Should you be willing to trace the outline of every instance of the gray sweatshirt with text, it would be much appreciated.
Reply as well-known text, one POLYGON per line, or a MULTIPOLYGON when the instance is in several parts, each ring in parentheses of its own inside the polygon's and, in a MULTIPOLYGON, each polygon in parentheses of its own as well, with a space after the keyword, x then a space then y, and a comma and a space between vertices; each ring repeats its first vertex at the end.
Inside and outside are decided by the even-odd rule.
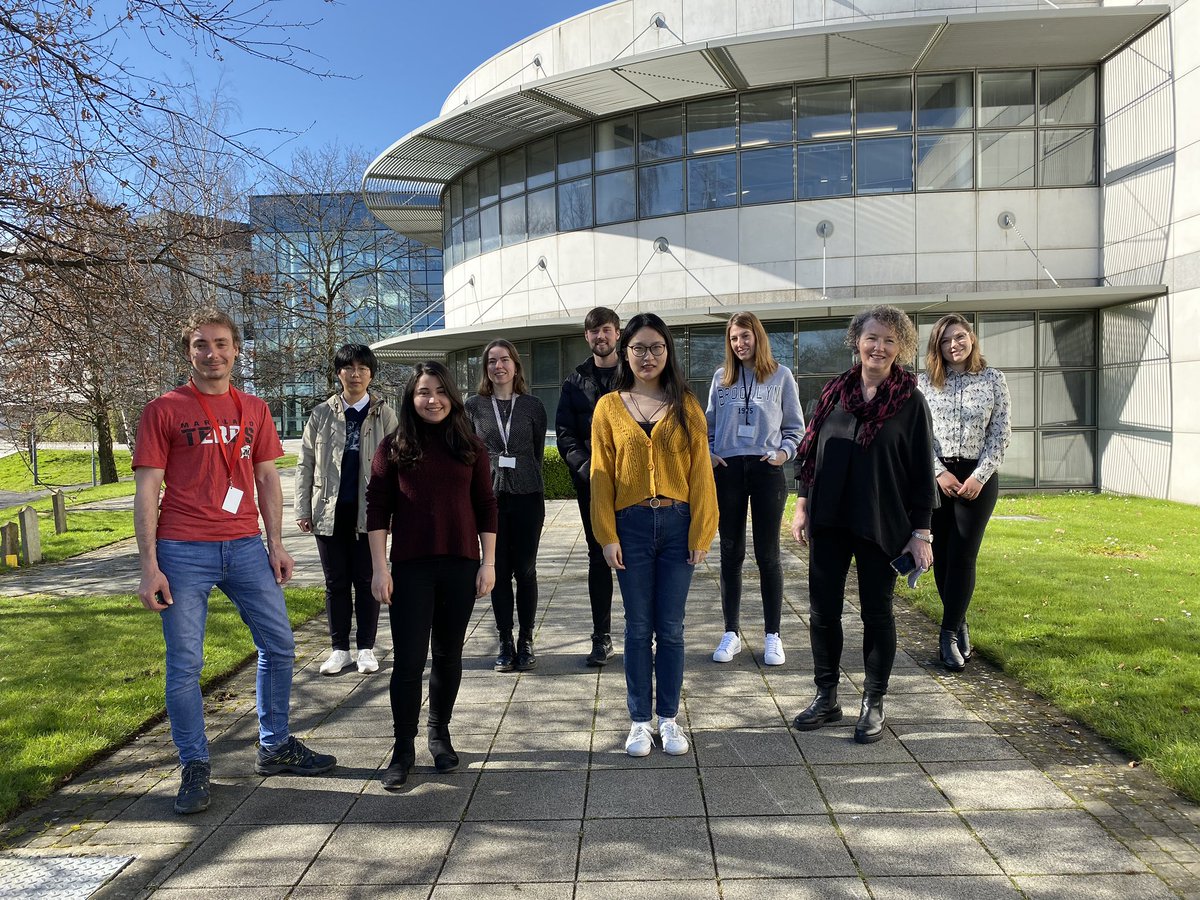
POLYGON ((718 368, 713 377, 706 414, 711 452, 721 457, 746 456, 759 457, 782 448, 786 451, 789 460, 793 458, 803 437, 805 427, 796 383, 792 373, 786 366, 781 365, 765 382, 755 381, 752 369, 739 369, 738 377, 732 386, 723 386, 724 367, 718 368))

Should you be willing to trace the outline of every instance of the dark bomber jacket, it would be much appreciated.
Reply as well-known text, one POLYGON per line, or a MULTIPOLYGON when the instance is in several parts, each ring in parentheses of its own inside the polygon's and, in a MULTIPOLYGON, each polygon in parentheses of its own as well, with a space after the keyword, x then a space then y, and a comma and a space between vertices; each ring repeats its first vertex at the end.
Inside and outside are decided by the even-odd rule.
POLYGON ((597 370, 593 358, 589 358, 568 377, 562 387, 555 421, 558 450, 567 465, 577 491, 586 491, 590 483, 591 436, 592 418, 596 403, 603 395, 611 391, 616 377, 617 367, 597 370))

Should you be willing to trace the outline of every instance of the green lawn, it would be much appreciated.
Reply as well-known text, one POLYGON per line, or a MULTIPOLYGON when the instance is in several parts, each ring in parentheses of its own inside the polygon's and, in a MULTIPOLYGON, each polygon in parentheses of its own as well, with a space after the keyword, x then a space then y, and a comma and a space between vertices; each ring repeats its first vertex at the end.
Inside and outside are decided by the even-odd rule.
MULTIPOLYGON (((0 672, 0 801, 0 822, 18 807, 44 797, 67 776, 81 769, 91 757, 126 740, 164 712, 164 650, 158 616, 145 610, 133 595, 80 598, 0 598, 0 658, 9 662, 0 672)), ((205 685, 233 670, 254 653, 250 636, 230 602, 215 594, 210 608, 203 680, 205 685)), ((307 620, 324 608, 322 588, 287 589, 290 616, 294 624, 307 620)))
MULTIPOLYGON (((0 490, 15 491, 30 491, 42 487, 90 484, 92 480, 92 456, 90 451, 72 450, 38 450, 38 472, 40 484, 35 485, 26 458, 20 454, 11 454, 0 459, 0 490)), ((118 449, 115 454, 119 477, 132 476, 130 452, 118 449)))

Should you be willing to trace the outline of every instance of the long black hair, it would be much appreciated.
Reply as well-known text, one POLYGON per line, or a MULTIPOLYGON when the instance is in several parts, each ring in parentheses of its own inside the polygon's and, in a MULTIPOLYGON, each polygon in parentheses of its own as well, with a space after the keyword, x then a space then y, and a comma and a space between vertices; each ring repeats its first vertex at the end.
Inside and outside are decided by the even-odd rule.
POLYGON ((397 427, 390 437, 388 459, 402 469, 410 469, 419 464, 422 457, 422 441, 441 436, 453 457, 463 464, 472 465, 475 461, 479 446, 473 428, 465 412, 463 400, 450 372, 442 362, 431 360, 416 364, 401 398, 397 427), (445 389, 451 407, 447 418, 437 425, 431 425, 421 418, 415 408, 415 394, 419 380, 424 375, 435 377, 445 389))
POLYGON ((628 390, 634 385, 636 377, 627 359, 627 348, 635 334, 643 328, 649 328, 657 332, 666 344, 667 362, 660 377, 660 386, 667 398, 668 412, 682 430, 686 440, 690 438, 685 409, 686 398, 694 396, 681 367, 670 330, 658 315, 651 313, 639 313, 630 320, 622 331, 618 345, 618 371, 614 386, 615 391, 628 390))

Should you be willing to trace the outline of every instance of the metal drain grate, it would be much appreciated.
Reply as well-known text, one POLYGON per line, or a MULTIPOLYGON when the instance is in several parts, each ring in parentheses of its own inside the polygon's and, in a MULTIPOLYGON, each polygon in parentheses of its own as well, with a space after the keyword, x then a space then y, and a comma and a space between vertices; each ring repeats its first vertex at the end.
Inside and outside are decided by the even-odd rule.
POLYGON ((37 855, 18 855, 0 852, 0 900, 85 900, 135 858, 131 856, 37 855))

